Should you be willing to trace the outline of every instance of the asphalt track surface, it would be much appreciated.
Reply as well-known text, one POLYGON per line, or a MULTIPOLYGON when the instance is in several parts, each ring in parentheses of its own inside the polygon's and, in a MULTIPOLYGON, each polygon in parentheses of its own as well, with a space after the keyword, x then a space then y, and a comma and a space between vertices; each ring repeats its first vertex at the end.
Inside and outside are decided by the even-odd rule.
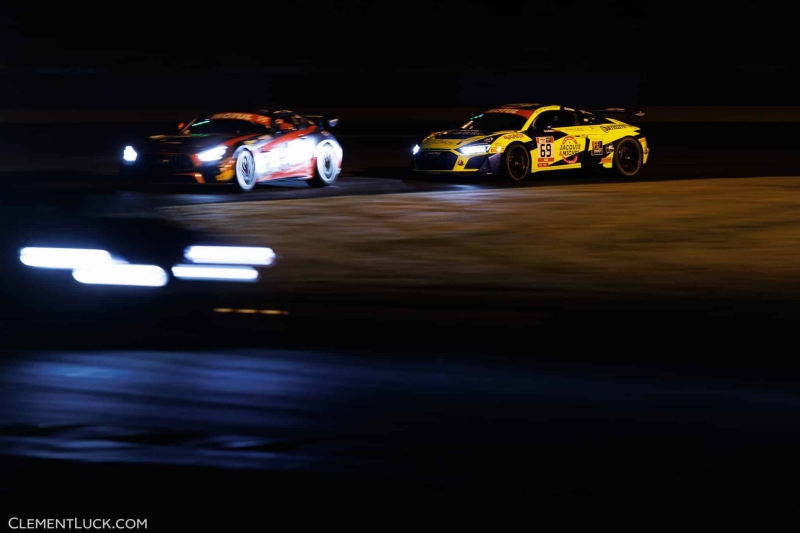
MULTIPOLYGON (((415 300, 413 296, 335 295, 297 295, 275 297, 276 310, 289 301, 307 313, 210 316, 197 311, 230 294, 226 288, 203 293, 188 289, 161 299, 121 292, 78 293, 69 283, 25 273, 13 252, 24 235, 58 227, 63 236, 78 228, 101 229, 133 243, 162 243, 166 251, 196 237, 135 218, 98 224, 93 214, 139 214, 168 205, 478 188, 510 187, 490 180, 467 183, 410 179, 397 164, 410 137, 342 138, 366 163, 332 187, 318 190, 295 184, 274 185, 248 195, 205 191, 133 193, 115 189, 99 173, 38 170, 4 173, 13 183, 3 196, 6 289, 2 320, 6 345, 0 365, 0 436, 3 506, 8 516, 150 516, 151 525, 209 523, 216 519, 227 525, 294 516, 294 507, 338 506, 338 516, 358 522, 364 511, 427 503, 438 513, 501 500, 505 506, 600 504, 613 516, 624 507, 653 508, 666 498, 679 506, 769 502, 776 506, 793 496, 780 488, 797 477, 799 395, 795 352, 799 295, 786 294, 781 301, 715 299, 691 304, 681 300, 590 301, 573 294, 544 295, 525 313, 492 313, 492 303, 454 294, 451 303, 415 300)), ((659 130, 672 146, 653 145, 653 167, 641 180, 691 180, 708 178, 800 175, 788 127, 747 124, 718 126, 694 125, 692 140, 659 130)), ((554 176, 543 182, 558 186, 609 180, 606 176, 554 176)), ((36 143, 19 137, 16 153, 36 143)), ((522 187, 543 186, 535 179, 522 187)))

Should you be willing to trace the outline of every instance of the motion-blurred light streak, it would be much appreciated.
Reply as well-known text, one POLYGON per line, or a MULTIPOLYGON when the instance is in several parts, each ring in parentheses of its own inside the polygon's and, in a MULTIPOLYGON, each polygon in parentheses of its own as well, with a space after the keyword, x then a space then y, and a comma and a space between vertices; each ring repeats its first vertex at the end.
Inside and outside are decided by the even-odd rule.
POLYGON ((111 254, 105 250, 95 249, 63 248, 49 248, 27 247, 20 250, 20 259, 23 264, 33 267, 56 269, 74 269, 97 268, 111 265, 115 262, 111 254))
POLYGON ((172 268, 172 272, 175 277, 181 279, 220 281, 258 281, 259 275, 257 270, 248 266, 225 266, 177 265, 172 268))
POLYGON ((268 266, 273 264, 276 256, 272 249, 264 247, 236 247, 214 246, 191 246, 185 250, 185 258, 194 263, 225 265, 241 265, 268 266))
POLYGON ((142 286, 151 287, 164 287, 168 282, 169 278, 167 273, 158 266, 148 265, 115 264, 100 268, 80 269, 73 271, 73 276, 79 283, 98 285, 142 286))

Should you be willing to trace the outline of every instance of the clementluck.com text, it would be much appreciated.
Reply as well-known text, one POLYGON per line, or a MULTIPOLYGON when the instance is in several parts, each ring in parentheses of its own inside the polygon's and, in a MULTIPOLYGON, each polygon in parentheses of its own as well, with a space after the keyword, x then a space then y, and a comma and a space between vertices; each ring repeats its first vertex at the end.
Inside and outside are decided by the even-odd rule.
POLYGON ((77 530, 86 529, 120 529, 124 530, 141 529, 147 529, 147 519, 82 519, 76 518, 54 519, 41 519, 23 518, 11 517, 8 523, 9 528, 15 530, 42 529, 73 529, 77 530))

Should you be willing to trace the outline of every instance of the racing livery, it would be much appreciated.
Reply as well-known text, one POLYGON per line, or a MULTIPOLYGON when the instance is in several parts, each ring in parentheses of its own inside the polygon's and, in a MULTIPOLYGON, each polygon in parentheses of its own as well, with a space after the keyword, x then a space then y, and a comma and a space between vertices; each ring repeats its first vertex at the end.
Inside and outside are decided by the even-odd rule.
POLYGON ((524 181, 531 173, 568 169, 612 169, 622 176, 630 178, 638 174, 650 156, 646 138, 639 132, 640 128, 605 116, 607 114, 633 114, 644 117, 642 110, 613 108, 591 111, 555 105, 525 104, 508 104, 485 112, 472 118, 458 129, 432 133, 412 149, 413 171, 428 173, 474 173, 486 175, 502 175, 514 181, 524 181))
POLYGON ((122 174, 133 178, 139 184, 158 182, 219 183, 233 183, 242 191, 252 190, 257 183, 285 179, 307 179, 311 185, 321 187, 335 183, 341 171, 343 150, 330 130, 339 120, 318 115, 300 115, 288 110, 270 110, 260 109, 249 112, 223 112, 202 114, 187 125, 179 124, 179 133, 172 135, 155 135, 125 147, 123 154, 122 174))

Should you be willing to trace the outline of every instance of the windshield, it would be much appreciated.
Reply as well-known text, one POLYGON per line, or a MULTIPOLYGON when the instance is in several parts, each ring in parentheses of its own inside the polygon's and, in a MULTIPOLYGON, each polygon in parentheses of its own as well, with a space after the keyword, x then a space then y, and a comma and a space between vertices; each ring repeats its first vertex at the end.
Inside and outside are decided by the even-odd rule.
POLYGON ((262 124, 258 124, 245 120, 218 119, 220 120, 201 119, 183 130, 182 134, 236 134, 259 133, 270 133, 270 128, 262 124))
POLYGON ((498 131, 514 130, 517 131, 522 129, 527 121, 526 117, 519 115, 502 113, 489 113, 476 116, 461 127, 461 129, 491 132, 498 131))

